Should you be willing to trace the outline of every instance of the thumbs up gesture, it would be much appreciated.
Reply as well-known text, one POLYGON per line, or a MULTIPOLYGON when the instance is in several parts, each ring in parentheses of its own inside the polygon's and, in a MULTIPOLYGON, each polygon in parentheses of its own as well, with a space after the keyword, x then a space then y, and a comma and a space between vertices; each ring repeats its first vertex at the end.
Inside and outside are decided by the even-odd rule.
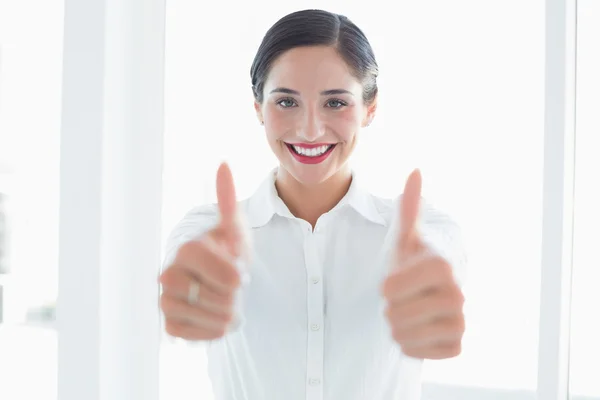
POLYGON ((179 249, 173 263, 159 276, 163 287, 160 304, 165 317, 165 329, 170 335, 188 340, 210 340, 222 337, 230 327, 235 315, 235 297, 243 279, 240 269, 239 261, 248 258, 247 238, 241 223, 238 211, 233 179, 230 169, 226 164, 222 164, 217 173, 217 192, 220 220, 216 227, 206 233, 199 239, 186 243, 179 249))
POLYGON ((414 170, 407 180, 404 192, 400 202, 400 223, 398 235, 394 244, 390 272, 382 286, 382 292, 386 302, 386 317, 392 330, 392 336, 406 355, 416 358, 441 359, 454 357, 460 354, 462 338, 465 328, 463 309, 464 298, 461 290, 454 279, 451 265, 444 259, 435 254, 423 241, 418 229, 422 181, 420 170, 414 170))

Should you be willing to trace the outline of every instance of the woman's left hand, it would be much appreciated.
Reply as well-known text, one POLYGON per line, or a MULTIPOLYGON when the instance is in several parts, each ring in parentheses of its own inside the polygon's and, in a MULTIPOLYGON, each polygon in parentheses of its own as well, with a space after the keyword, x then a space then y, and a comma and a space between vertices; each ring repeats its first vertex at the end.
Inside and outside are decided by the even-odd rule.
POLYGON ((399 344, 404 354, 415 358, 442 359, 454 357, 460 354, 462 339, 465 329, 465 320, 463 312, 464 297, 460 288, 455 281, 451 265, 444 259, 433 253, 423 241, 417 229, 417 225, 421 196, 421 175, 417 169, 408 178, 400 207, 400 227, 390 272, 382 286, 382 292, 386 301, 386 316, 392 331, 392 336, 399 344))

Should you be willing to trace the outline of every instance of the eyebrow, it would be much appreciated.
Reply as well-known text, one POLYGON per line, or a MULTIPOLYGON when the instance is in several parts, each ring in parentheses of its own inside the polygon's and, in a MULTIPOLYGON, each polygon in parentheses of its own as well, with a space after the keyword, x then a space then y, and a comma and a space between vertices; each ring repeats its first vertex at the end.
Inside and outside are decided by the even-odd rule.
MULTIPOLYGON (((353 95, 353 93, 347 90, 343 89, 329 89, 331 90, 326 90, 321 92, 320 94, 324 96, 334 95, 345 94, 353 95)), ((277 93, 282 93, 296 95, 300 95, 300 92, 287 88, 283 87, 279 87, 274 89, 270 92, 270 94, 277 93)))

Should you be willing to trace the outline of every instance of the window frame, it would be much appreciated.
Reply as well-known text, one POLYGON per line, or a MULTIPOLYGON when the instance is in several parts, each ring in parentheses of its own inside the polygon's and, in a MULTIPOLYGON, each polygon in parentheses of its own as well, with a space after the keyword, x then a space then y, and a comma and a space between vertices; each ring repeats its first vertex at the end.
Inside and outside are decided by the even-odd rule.
MULTIPOLYGON (((156 279, 160 266, 164 84, 165 0, 64 0, 65 18, 61 143, 59 241, 59 296, 57 305, 58 353, 58 397, 62 400, 96 399, 127 400, 134 398, 158 400, 159 348, 161 341, 160 315, 157 303, 159 291, 156 279)), ((575 126, 575 72, 576 0, 546 0, 545 120, 542 261, 537 398, 545 400, 568 400, 569 325, 572 256, 575 126)), ((446 399, 453 387, 427 383, 424 388, 424 399, 446 399)), ((468 388, 460 398, 498 398, 500 391, 468 388)), ((516 393, 514 399, 532 399, 535 393, 516 393)))
POLYGON ((59 286, 57 306, 58 353, 58 398, 62 400, 128 400, 133 399, 158 400, 160 326, 158 272, 160 262, 163 135, 165 0, 64 0, 64 58, 63 62, 59 232, 59 286))

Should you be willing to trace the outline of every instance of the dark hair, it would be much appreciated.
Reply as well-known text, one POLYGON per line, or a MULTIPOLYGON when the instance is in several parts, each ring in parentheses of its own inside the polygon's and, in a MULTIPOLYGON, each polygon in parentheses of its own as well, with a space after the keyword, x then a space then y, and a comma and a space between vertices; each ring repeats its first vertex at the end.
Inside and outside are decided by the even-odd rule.
POLYGON ((345 16, 321 10, 311 10, 296 11, 283 17, 270 28, 265 35, 255 57, 250 70, 253 94, 257 102, 262 103, 264 85, 273 63, 277 57, 286 51, 300 46, 330 46, 335 48, 351 69, 354 75, 363 85, 363 99, 367 105, 375 99, 378 90, 376 80, 378 73, 378 66, 371 45, 362 31, 345 16))

